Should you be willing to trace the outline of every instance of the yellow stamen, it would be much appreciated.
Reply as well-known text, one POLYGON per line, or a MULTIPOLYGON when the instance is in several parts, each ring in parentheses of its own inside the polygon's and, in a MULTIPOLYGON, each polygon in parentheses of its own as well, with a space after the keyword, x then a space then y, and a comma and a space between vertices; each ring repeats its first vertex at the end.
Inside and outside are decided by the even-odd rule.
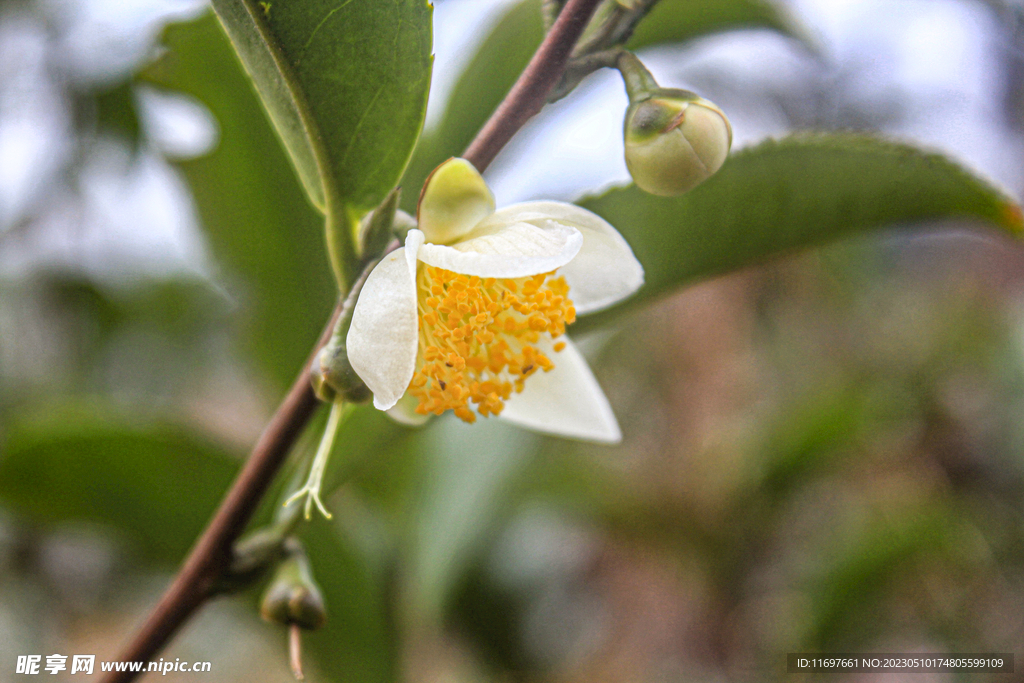
MULTIPOLYGON (((569 289, 563 277, 552 277, 554 272, 518 279, 482 279, 422 264, 417 275, 420 340, 418 366, 407 391, 419 400, 416 413, 438 415, 450 409, 465 422, 474 422, 478 415, 499 415, 512 392, 522 392, 525 379, 539 371, 548 372, 555 366, 552 360, 534 346, 542 336, 556 338, 564 334, 566 325, 575 321, 575 310, 568 296, 569 289)), ((563 341, 554 345, 555 352, 566 348, 563 341)))

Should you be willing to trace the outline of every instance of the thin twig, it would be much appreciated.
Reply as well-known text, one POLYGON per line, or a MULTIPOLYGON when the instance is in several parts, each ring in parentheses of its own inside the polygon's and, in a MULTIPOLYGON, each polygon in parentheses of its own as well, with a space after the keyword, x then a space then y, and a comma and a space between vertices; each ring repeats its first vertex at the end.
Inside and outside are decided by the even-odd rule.
MULTIPOLYGON (((309 359, 265 430, 212 520, 195 545, 173 581, 140 629, 119 657, 119 661, 148 662, 171 640, 177 631, 212 594, 212 588, 230 564, 232 545, 242 533, 297 438, 315 412, 317 401, 310 386, 309 369, 319 350, 329 340, 336 319, 343 310, 340 302, 309 359)), ((542 108, 548 93, 561 77, 572 48, 601 0, 569 0, 550 31, 509 93, 463 155, 482 172, 526 121, 542 108)), ((128 683, 138 676, 138 672, 110 672, 104 683, 128 683)))
POLYGON ((560 80, 574 45, 586 27, 593 13, 601 0, 568 0, 551 29, 531 60, 507 95, 467 149, 463 156, 482 172, 492 161, 518 130, 544 106, 548 93, 560 80))

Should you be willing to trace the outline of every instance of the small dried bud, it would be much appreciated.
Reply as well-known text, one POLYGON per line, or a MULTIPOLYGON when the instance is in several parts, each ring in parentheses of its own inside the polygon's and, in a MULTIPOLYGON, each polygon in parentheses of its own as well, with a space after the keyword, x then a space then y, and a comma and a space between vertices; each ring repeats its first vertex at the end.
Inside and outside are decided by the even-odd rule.
POLYGON ((673 196, 685 193, 716 173, 727 158, 732 139, 731 125, 723 112, 713 103, 687 91, 670 89, 658 89, 649 98, 631 103, 627 111, 625 121, 625 158, 627 166, 636 184, 646 192, 663 196, 673 196))
POLYGON ((322 595, 312 576, 306 555, 292 538, 293 544, 289 554, 279 565, 270 584, 266 590, 261 601, 260 612, 264 619, 286 625, 294 624, 308 630, 317 629, 326 621, 326 610, 322 595))

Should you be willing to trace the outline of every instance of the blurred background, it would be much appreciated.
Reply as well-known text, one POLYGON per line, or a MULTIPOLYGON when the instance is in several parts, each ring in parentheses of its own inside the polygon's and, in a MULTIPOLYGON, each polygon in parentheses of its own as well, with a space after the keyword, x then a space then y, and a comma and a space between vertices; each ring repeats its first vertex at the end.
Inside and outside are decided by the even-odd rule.
MULTIPOLYGON (((470 428, 447 417, 410 431, 365 408, 352 417, 335 448, 330 522, 318 517, 300 530, 330 610, 328 626, 305 639, 308 678, 315 681, 665 682, 784 679, 787 651, 1024 652, 1024 252, 1003 238, 948 223, 846 241, 693 286, 580 340, 619 418, 626 439, 613 449, 545 438, 491 420, 470 428)), ((208 8, 197 0, 3 0, 0 4, 0 681, 13 680, 19 654, 92 654, 112 660, 168 582, 315 341, 335 299, 318 220, 208 8)), ((652 47, 640 54, 663 85, 693 89, 721 106, 733 121, 736 148, 802 128, 870 130, 946 153, 1019 197, 1024 183, 1024 9, 994 0, 781 0, 765 7, 765 26, 652 47)), ((620 127, 626 99, 617 75, 599 73, 528 125, 487 174, 500 205, 535 198, 572 199, 627 180, 620 127)), ((539 20, 529 1, 435 0, 435 73, 424 149, 465 144, 467 103, 492 106, 473 90, 479 52, 539 20)), ((216 681, 289 681, 284 630, 257 618, 258 588, 209 604, 162 656, 211 663, 216 681)), ((314 423, 261 515, 266 520, 319 435, 314 423)), ((410 166, 407 188, 421 183, 428 153, 410 166)), ((965 679, 931 673, 914 681, 965 679)))

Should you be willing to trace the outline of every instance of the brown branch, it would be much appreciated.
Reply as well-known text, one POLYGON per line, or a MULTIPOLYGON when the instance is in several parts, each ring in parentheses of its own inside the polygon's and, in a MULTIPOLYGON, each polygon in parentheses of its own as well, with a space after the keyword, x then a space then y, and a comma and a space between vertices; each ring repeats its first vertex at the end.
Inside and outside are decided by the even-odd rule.
POLYGON ((561 78, 573 48, 601 0, 568 0, 548 34, 508 94, 466 150, 463 156, 482 172, 522 126, 544 106, 548 94, 561 78))
MULTIPOLYGON (((209 524, 195 545, 173 581, 140 629, 119 657, 119 661, 148 662, 167 644, 178 630, 212 594, 212 588, 230 564, 233 544, 244 530, 299 435, 315 412, 317 401, 310 386, 309 369, 319 350, 328 340, 344 304, 342 300, 336 308, 311 356, 255 446, 250 456, 209 524)), ((601 0, 569 0, 545 39, 507 96, 470 145, 463 156, 482 172, 526 121, 543 107, 547 95, 561 77, 572 48, 601 0)), ((110 672, 104 683, 130 683, 139 672, 110 672)))
MULTIPOLYGON (((318 350, 329 340, 334 324, 342 309, 343 301, 338 304, 306 364, 254 447, 245 465, 235 480, 211 521, 198 540, 173 581, 138 632, 119 657, 119 661, 148 662, 160 651, 199 606, 210 597, 213 585, 230 564, 233 544, 241 534, 286 458, 293 444, 314 413, 318 403, 313 393, 309 379, 309 370, 318 350)), ((138 675, 134 672, 113 672, 105 679, 105 683, 127 683, 138 675)))

